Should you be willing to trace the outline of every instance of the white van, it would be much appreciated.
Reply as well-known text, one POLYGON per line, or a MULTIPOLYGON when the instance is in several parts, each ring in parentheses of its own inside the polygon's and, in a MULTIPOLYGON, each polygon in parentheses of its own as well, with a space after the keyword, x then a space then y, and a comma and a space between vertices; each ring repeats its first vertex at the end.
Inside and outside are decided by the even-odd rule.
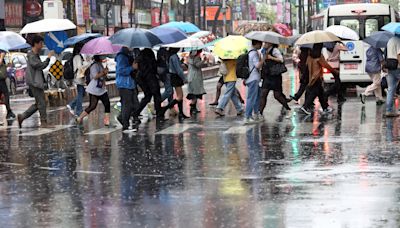
MULTIPOLYGON (((397 21, 398 14, 390 5, 373 3, 362 3, 358 4, 347 4, 331 6, 325 11, 323 17, 316 17, 323 21, 324 29, 332 25, 342 25, 350 28, 357 32, 360 37, 360 41, 343 41, 349 50, 340 54, 340 76, 342 83, 345 83, 350 86, 355 85, 364 86, 369 85, 371 81, 365 70, 366 51, 370 46, 361 40, 369 36, 373 32, 378 31, 386 24, 397 21)), ((327 83, 334 83, 332 73, 326 72, 324 74, 324 81, 327 83)))

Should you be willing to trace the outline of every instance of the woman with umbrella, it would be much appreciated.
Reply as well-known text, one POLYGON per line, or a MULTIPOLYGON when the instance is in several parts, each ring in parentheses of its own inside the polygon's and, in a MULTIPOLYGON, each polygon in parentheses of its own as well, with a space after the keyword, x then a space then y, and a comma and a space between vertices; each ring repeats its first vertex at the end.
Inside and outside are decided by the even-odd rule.
POLYGON ((180 49, 178 48, 170 48, 169 68, 169 72, 171 80, 171 84, 175 89, 176 95, 176 99, 175 99, 166 106, 164 107, 162 111, 162 115, 169 109, 174 107, 177 103, 178 104, 179 114, 178 116, 180 121, 189 118, 184 114, 183 109, 183 93, 182 86, 183 86, 186 79, 182 68, 181 63, 177 54, 180 49))
POLYGON ((275 72, 271 71, 272 66, 278 64, 283 64, 284 60, 282 55, 277 46, 279 45, 266 42, 265 43, 263 51, 263 55, 266 55, 265 62, 263 66, 262 74, 263 80, 261 91, 260 104, 260 113, 262 117, 262 115, 267 102, 267 98, 270 91, 273 91, 274 97, 278 102, 280 102, 287 111, 291 110, 287 102, 289 101, 283 93, 282 84, 282 72, 275 72))
POLYGON ((192 116, 198 113, 197 106, 196 108, 197 103, 197 99, 202 99, 202 95, 206 94, 204 87, 202 71, 202 66, 207 62, 207 58, 202 60, 200 56, 202 52, 202 50, 198 50, 196 51, 192 51, 190 52, 190 56, 188 62, 189 67, 188 72, 189 72, 188 77, 188 92, 187 99, 191 100, 190 108, 190 112, 192 116))
POLYGON ((105 127, 110 125, 110 102, 108 94, 105 85, 105 80, 109 71, 107 67, 105 68, 103 67, 102 62, 105 58, 105 56, 96 55, 93 57, 94 63, 90 67, 90 82, 87 87, 86 91, 89 95, 89 105, 81 114, 77 119, 76 117, 76 123, 79 124, 81 123, 84 117, 88 116, 91 112, 95 110, 97 106, 99 100, 101 100, 105 108, 104 123, 105 127))

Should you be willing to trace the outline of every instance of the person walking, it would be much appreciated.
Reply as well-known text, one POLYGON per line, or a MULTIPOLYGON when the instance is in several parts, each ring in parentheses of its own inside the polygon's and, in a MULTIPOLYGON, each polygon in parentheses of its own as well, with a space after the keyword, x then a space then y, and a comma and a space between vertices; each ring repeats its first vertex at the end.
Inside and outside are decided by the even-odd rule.
MULTIPOLYGON (((121 99, 121 110, 120 114, 117 118, 122 124, 123 128, 122 129, 124 133, 126 133, 137 130, 135 126, 129 129, 130 123, 130 118, 133 114, 135 110, 139 107, 138 97, 136 86, 136 82, 131 75, 134 71, 132 58, 129 53, 129 49, 126 47, 122 47, 119 53, 115 56, 116 68, 116 85, 119 91, 121 99)), ((138 118, 136 115, 134 118, 138 118)))
POLYGON ((166 106, 162 108, 162 115, 164 115, 167 110, 174 107, 177 103, 179 111, 178 117, 180 121, 189 118, 184 114, 183 109, 183 92, 182 87, 187 80, 186 79, 182 68, 181 63, 177 54, 180 49, 178 48, 171 48, 170 50, 169 67, 169 72, 171 80, 171 84, 174 88, 176 93, 176 99, 175 99, 166 106))
POLYGON ((279 103, 281 103, 286 110, 289 111, 291 110, 287 102, 286 97, 283 93, 282 82, 282 73, 276 73, 271 71, 271 67, 277 64, 283 64, 284 60, 282 55, 278 48, 278 45, 266 42, 264 47, 265 51, 264 55, 266 55, 264 64, 262 72, 263 81, 261 90, 260 111, 260 116, 263 116, 263 112, 267 103, 267 98, 270 91, 273 91, 274 97, 279 103))
POLYGON ((161 81, 163 82, 164 86, 164 91, 161 95, 161 98, 162 102, 167 99, 170 103, 173 99, 173 88, 171 84, 171 81, 170 76, 168 73, 168 63, 169 55, 168 51, 165 47, 161 47, 157 53, 157 74, 158 74, 161 81))
MULTIPOLYGON (((339 72, 340 66, 340 52, 342 51, 346 51, 348 50, 346 46, 342 43, 340 42, 336 42, 338 43, 335 43, 333 48, 327 48, 327 49, 330 53, 328 58, 326 59, 329 65, 337 71, 339 72)), ((326 91, 325 94, 327 100, 329 96, 337 95, 337 102, 340 104, 345 102, 346 101, 345 96, 346 88, 342 86, 342 85, 339 73, 334 78, 335 81, 331 88, 326 91)))
POLYGON ((42 37, 38 35, 34 35, 31 40, 32 49, 27 55, 26 82, 28 86, 31 93, 35 99, 35 104, 31 105, 24 113, 17 115, 17 119, 19 127, 21 129, 23 121, 33 115, 37 110, 40 113, 41 127, 46 127, 48 123, 47 122, 46 104, 44 91, 45 85, 45 80, 42 69, 43 70, 49 65, 50 59, 54 55, 54 51, 49 52, 46 60, 42 62, 40 58, 40 52, 44 45, 44 41, 42 37))
POLYGON ((92 112, 96 109, 99 100, 101 100, 105 108, 105 112, 103 122, 105 126, 110 126, 110 102, 107 90, 106 91, 105 80, 109 72, 108 67, 104 68, 102 62, 105 58, 105 56, 94 55, 93 59, 94 61, 90 67, 90 82, 87 87, 86 91, 89 95, 89 106, 82 112, 80 116, 76 118, 76 123, 81 125, 82 120, 92 112))
POLYGON ((85 95, 85 86, 86 84, 84 75, 84 71, 90 66, 90 62, 84 62, 84 60, 80 52, 83 46, 83 44, 76 44, 73 50, 73 57, 72 61, 73 61, 74 82, 76 85, 77 90, 77 94, 75 98, 67 105, 67 107, 72 115, 80 116, 83 110, 82 103, 83 103, 83 99, 85 95))
POLYGON ((226 89, 225 93, 224 94, 218 103, 218 105, 215 111, 215 113, 219 115, 220 116, 224 116, 224 110, 229 101, 229 99, 231 99, 236 109, 237 113, 238 117, 239 116, 243 115, 244 111, 239 97, 237 94, 236 83, 237 79, 236 72, 236 60, 223 60, 223 61, 220 66, 219 70, 219 74, 223 75, 223 81, 225 85, 226 89))
POLYGON ((324 57, 321 53, 323 47, 323 43, 316 43, 310 53, 306 63, 308 67, 309 71, 309 83, 307 89, 307 94, 306 99, 304 105, 300 108, 305 114, 310 115, 312 111, 313 103, 316 97, 318 97, 319 101, 324 113, 328 114, 333 111, 329 106, 326 97, 324 96, 323 81, 323 68, 327 68, 333 75, 337 76, 339 73, 336 69, 332 68, 327 62, 324 57))
POLYGON ((298 90, 294 96, 290 95, 290 98, 295 101, 298 102, 301 97, 306 90, 307 86, 309 82, 309 73, 308 68, 306 63, 309 55, 309 51, 310 49, 306 47, 300 47, 298 53, 298 57, 297 66, 299 74, 299 80, 300 86, 298 90))
POLYGON ((5 54, 6 53, 2 52, 0 54, 0 98, 2 93, 4 97, 4 103, 6 107, 7 111, 6 119, 8 120, 15 119, 16 116, 15 115, 12 111, 10 106, 10 102, 9 91, 6 83, 7 75, 7 68, 5 60, 5 54))
POLYGON ((367 51, 366 53, 366 57, 367 57, 365 70, 369 75, 372 81, 372 84, 368 86, 364 92, 360 94, 360 98, 362 103, 365 104, 366 97, 375 94, 376 100, 377 98, 376 103, 377 105, 381 105, 385 103, 382 96, 381 81, 381 73, 382 67, 381 67, 384 61, 383 53, 381 49, 380 48, 376 48, 371 46, 367 51))
POLYGON ((157 65, 154 53, 151 49, 146 48, 140 52, 139 56, 135 59, 135 63, 138 71, 136 79, 145 96, 140 102, 137 109, 134 112, 134 116, 139 116, 148 103, 154 98, 154 102, 157 118, 159 120, 163 120, 164 116, 161 113, 161 97, 159 81, 157 77, 157 65))
POLYGON ((245 124, 250 124, 260 120, 262 118, 259 111, 260 105, 260 91, 259 84, 261 80, 261 76, 260 72, 262 68, 265 58, 257 51, 261 49, 263 43, 260 41, 252 40, 252 50, 250 50, 248 54, 249 58, 249 67, 250 73, 249 78, 245 81, 245 85, 248 87, 247 92, 246 107, 245 118, 245 124), (254 118, 253 116, 254 113, 254 118))
POLYGON ((389 40, 387 44, 387 53, 386 66, 388 69, 388 74, 386 77, 388 88, 386 100, 386 110, 385 117, 396 117, 400 115, 394 109, 394 97, 396 92, 396 88, 400 79, 400 70, 399 66, 400 54, 400 37, 396 35, 389 40))
POLYGON ((202 52, 202 50, 197 50, 199 51, 191 51, 190 54, 188 62, 189 69, 188 70, 188 94, 186 98, 191 101, 190 108, 190 112, 192 116, 200 112, 196 107, 198 99, 202 99, 203 95, 207 93, 206 92, 204 88, 203 76, 202 71, 202 66, 207 62, 207 58, 202 60, 200 56, 202 52))

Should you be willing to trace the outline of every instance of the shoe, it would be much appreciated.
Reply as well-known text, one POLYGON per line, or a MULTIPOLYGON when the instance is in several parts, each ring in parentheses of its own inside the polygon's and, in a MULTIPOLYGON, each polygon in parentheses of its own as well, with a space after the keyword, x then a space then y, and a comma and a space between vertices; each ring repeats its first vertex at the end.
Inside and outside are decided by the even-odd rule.
POLYGON ((75 118, 75 123, 76 125, 80 125, 82 121, 81 121, 79 117, 75 118))
POLYGON ((141 120, 138 118, 134 118, 134 121, 133 119, 135 126, 136 124, 136 126, 141 124, 141 120))
POLYGON ((7 120, 12 120, 16 118, 15 114, 11 111, 8 111, 6 117, 7 120))
POLYGON ((291 110, 287 110, 287 112, 285 116, 286 119, 290 119, 291 118, 293 114, 291 110))
POLYGON ((292 101, 292 100, 291 96, 290 98, 285 98, 287 104, 288 103, 292 101))
POLYGON ((385 117, 391 118, 392 117, 398 117, 400 114, 395 112, 386 112, 385 115, 385 117))
POLYGON ((256 114, 253 118, 255 121, 260 122, 264 121, 264 116, 261 114, 256 114))
POLYGON ((121 102, 117 102, 113 107, 115 109, 119 111, 120 113, 121 111, 121 102))
POLYGON ((19 128, 22 128, 23 116, 20 114, 17 115, 17 120, 19 128))
POLYGON ((217 106, 218 104, 218 102, 214 102, 209 104, 211 106, 217 106))
POLYGON ((110 122, 109 113, 105 113, 103 121, 105 126, 108 126, 106 127, 110 126, 110 122))
POLYGON ((295 101, 298 102, 298 98, 297 100, 294 96, 290 95, 290 97, 289 95, 290 99, 295 101))
POLYGON ((331 107, 327 107, 327 108, 323 110, 323 113, 328 114, 333 112, 333 109, 331 107))
POLYGON ((377 101, 376 102, 377 105, 382 105, 386 103, 384 100, 379 100, 377 101))
POLYGON ((122 129, 124 130, 122 131, 124 134, 128 134, 133 133, 139 131, 135 128, 128 129, 130 128, 126 129, 122 129))
POLYGON ((257 122, 252 118, 246 118, 244 122, 244 126, 245 125, 255 124, 257 122))
POLYGON ((237 116, 242 116, 244 114, 244 110, 241 110, 237 112, 237 116))
POLYGON ((75 113, 71 106, 69 104, 67 105, 66 106, 71 114, 74 115, 75 115, 75 113))
POLYGON ((364 94, 360 94, 360 99, 363 105, 364 103, 365 105, 366 96, 364 94))
POLYGON ((181 114, 180 112, 178 117, 180 121, 185 120, 183 119, 188 119, 191 118, 187 116, 182 113, 181 114))
POLYGON ((220 116, 225 116, 225 115, 222 109, 218 108, 216 110, 215 108, 215 113, 220 116))
POLYGON ((299 109, 303 112, 303 113, 307 115, 311 115, 311 111, 310 111, 306 108, 304 106, 299 109))

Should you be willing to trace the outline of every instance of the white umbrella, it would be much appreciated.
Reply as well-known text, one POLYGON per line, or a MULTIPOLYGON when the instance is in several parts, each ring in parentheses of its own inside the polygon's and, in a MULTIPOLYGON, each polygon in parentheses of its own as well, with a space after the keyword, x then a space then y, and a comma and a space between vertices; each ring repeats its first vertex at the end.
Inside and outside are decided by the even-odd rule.
POLYGON ((295 45, 300 45, 309 44, 320 43, 331 42, 340 41, 340 38, 339 38, 332 33, 327 31, 316 30, 304 34, 296 41, 295 45))
POLYGON ((76 27, 74 23, 67 19, 45 19, 26 24, 22 30, 21 30, 20 34, 37 33, 51 32, 68 30, 77 28, 76 27))
POLYGON ((358 34, 353 30, 345 26, 339 25, 332 25, 324 30, 332 33, 338 37, 342 39, 353 40, 359 40, 360 38, 358 34))
POLYGON ((274 44, 287 44, 288 42, 288 40, 283 36, 275 32, 269 31, 253 31, 245 35, 246 38, 252 40, 256 40, 264 42, 266 42, 274 44))
POLYGON ((180 48, 189 48, 194 49, 196 48, 201 49, 204 47, 204 43, 198 38, 195 38, 189 37, 185 39, 175 43, 163 45, 163 47, 180 48))
POLYGON ((26 40, 20 35, 14 32, 8 31, 3 31, 1 32, 0 33, 0 50, 2 50, 7 51, 22 45, 26 43, 26 40))

